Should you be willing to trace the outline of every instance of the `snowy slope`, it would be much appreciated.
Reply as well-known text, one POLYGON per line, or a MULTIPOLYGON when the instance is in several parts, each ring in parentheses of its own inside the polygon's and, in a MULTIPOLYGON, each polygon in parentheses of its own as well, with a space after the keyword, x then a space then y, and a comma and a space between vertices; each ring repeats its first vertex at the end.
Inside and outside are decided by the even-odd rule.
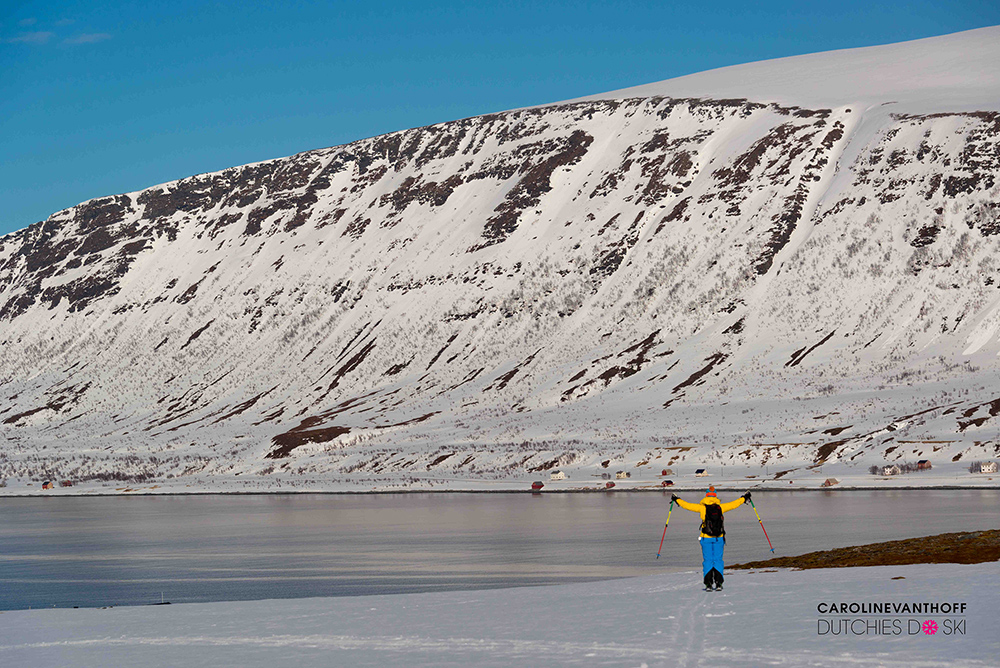
POLYGON ((1000 27, 994 26, 947 35, 894 44, 811 54, 732 66, 663 81, 610 92, 581 99, 613 99, 631 97, 668 96, 673 97, 747 98, 762 101, 818 107, 893 105, 894 112, 929 113, 941 111, 996 109, 1000 95, 1000 55, 996 49, 1000 38, 1000 27))
POLYGON ((1000 644, 996 631, 997 588, 981 586, 995 576, 996 564, 966 566, 949 564, 796 571, 735 572, 727 575, 726 590, 710 593, 700 591, 699 573, 690 572, 577 585, 470 592, 155 606, 137 608, 21 611, 0 613, 0 661, 7 665, 58 665, 66 668, 115 665, 172 666, 296 666, 301 665, 416 666, 705 666, 717 668, 775 665, 787 666, 974 667, 995 666, 1000 644), (907 614, 866 617, 847 615, 860 632, 869 620, 889 619, 887 634, 820 634, 818 605, 851 602, 891 604, 965 604, 964 617, 954 614, 907 614), (932 636, 919 631, 925 621, 933 620, 939 628, 932 636), (892 634, 893 621, 899 620, 901 634, 892 634))
POLYGON ((998 28, 920 42, 747 65, 760 73, 742 99, 734 99, 738 68, 656 84, 645 92, 506 112, 414 129, 85 202, 0 240, 0 477, 20 491, 50 476, 107 485, 149 483, 166 490, 225 484, 239 490, 298 484, 314 489, 382 489, 440 483, 460 487, 517 484, 559 466, 578 478, 626 467, 636 473, 726 464, 741 476, 804 469, 863 479, 870 465, 927 458, 952 481, 969 461, 998 455, 1000 308, 1000 97, 993 63, 1000 62, 998 28), (828 106, 812 105, 804 79, 860 66, 851 80, 866 81, 828 106), (899 75, 899 63, 916 54, 939 63, 930 88, 899 75), (898 82, 907 105, 867 106, 884 78, 898 82), (718 89, 712 100, 660 95, 690 81, 671 95, 718 89), (943 90, 957 102, 941 109, 943 90))

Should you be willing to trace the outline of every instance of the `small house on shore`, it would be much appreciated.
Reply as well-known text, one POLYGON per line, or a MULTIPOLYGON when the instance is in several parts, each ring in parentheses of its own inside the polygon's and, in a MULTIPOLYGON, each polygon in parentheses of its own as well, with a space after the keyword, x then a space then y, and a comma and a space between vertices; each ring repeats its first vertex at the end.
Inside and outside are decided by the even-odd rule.
POLYGON ((917 462, 917 470, 931 470, 932 466, 929 460, 924 459, 917 462))
POLYGON ((540 481, 536 481, 532 483, 531 487, 532 491, 540 491, 544 486, 544 484, 540 481))
POLYGON ((617 471, 616 474, 616 479, 623 479, 630 478, 630 472, 626 471, 617 471))
POLYGON ((44 481, 42 487, 44 489, 53 489, 54 487, 54 483, 50 481, 44 481))
POLYGON ((835 485, 839 484, 839 480, 835 478, 828 478, 822 483, 821 487, 831 487, 835 485))
POLYGON ((675 475, 671 468, 666 468, 661 471, 661 476, 675 475))
POLYGON ((73 486, 73 482, 69 480, 64 480, 60 482, 60 486, 63 487, 71 487, 73 486))
POLYGON ((550 480, 562 480, 566 479, 566 475, 563 471, 559 470, 555 470, 550 473, 550 480))
POLYGON ((706 469, 702 468, 696 470, 695 475, 697 477, 705 477, 709 476, 709 474, 706 469))
POLYGON ((674 485, 673 481, 671 480, 663 480, 661 484, 662 487, 670 487, 674 485))
POLYGON ((888 465, 883 467, 882 472, 883 476, 892 476, 901 474, 901 469, 896 465, 888 465))
POLYGON ((980 467, 980 473, 998 473, 998 466, 996 462, 991 461, 989 462, 983 462, 980 467))

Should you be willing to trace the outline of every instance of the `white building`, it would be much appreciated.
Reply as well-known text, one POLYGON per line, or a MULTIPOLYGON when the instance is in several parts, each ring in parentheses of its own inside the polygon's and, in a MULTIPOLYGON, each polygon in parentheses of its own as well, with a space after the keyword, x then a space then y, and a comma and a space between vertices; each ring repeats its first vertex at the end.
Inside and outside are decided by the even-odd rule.
POLYGON ((980 469, 981 473, 998 473, 998 466, 996 462, 991 461, 982 463, 980 469))
POLYGON ((555 470, 550 473, 550 480, 561 480, 566 479, 566 475, 563 471, 559 470, 555 470))
POLYGON ((630 473, 626 471, 619 471, 617 472, 616 473, 616 479, 621 479, 630 478, 630 473))
POLYGON ((901 469, 896 465, 889 465, 883 467, 882 473, 886 476, 899 475, 901 474, 901 469))

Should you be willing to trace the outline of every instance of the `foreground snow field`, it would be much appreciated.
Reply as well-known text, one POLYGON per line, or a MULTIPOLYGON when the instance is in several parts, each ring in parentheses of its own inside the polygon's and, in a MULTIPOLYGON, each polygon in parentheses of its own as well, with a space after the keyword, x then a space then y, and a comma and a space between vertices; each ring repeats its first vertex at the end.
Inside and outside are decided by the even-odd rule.
MULTIPOLYGON (((0 613, 0 665, 7 666, 335 666, 502 666, 523 665, 612 666, 897 666, 909 668, 940 666, 995 666, 1000 652, 1000 594, 995 586, 997 564, 932 565, 785 571, 730 572, 723 592, 702 592, 697 571, 576 585, 469 592, 368 597, 283 600, 106 609, 16 611, 0 613), (966 604, 964 614, 847 615, 854 619, 889 619, 890 635, 819 634, 829 616, 817 611, 821 603, 966 604), (939 626, 931 636, 920 630, 929 618, 939 626), (892 621, 898 619, 902 634, 891 635, 892 621)), ((867 624, 855 623, 859 634, 867 624)))

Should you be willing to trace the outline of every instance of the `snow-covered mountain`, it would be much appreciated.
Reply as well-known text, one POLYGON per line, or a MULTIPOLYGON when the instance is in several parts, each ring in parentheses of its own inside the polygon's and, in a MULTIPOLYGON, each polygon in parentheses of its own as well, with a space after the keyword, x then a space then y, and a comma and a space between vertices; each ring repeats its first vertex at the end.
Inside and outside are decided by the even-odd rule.
POLYGON ((181 488, 191 480, 298 480, 332 488, 407 485, 428 476, 485 482, 560 467, 573 473, 733 464, 777 470, 823 464, 861 473, 877 462, 924 459, 956 466, 1000 452, 1000 359, 1000 27, 931 39, 738 66, 582 100, 493 114, 409 130, 85 202, 0 239, 0 478, 44 477, 158 482, 181 488))

